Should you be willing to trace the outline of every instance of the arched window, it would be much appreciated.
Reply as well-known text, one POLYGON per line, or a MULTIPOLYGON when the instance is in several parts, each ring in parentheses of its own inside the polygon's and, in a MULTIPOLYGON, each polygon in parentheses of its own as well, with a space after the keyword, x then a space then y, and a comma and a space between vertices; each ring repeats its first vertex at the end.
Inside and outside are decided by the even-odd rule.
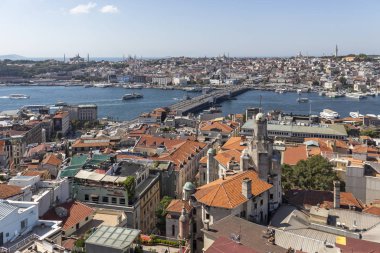
POLYGON ((172 235, 174 238, 175 234, 175 225, 172 225, 172 235))

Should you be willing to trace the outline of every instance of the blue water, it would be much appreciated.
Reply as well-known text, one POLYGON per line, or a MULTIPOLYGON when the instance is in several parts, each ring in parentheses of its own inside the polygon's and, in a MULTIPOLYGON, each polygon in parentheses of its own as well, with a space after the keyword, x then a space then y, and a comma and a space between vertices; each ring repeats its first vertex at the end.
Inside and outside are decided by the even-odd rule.
POLYGON ((260 96, 262 96, 262 107, 265 111, 277 109, 287 113, 302 114, 309 114, 310 110, 312 114, 319 114, 322 110, 327 108, 338 112, 343 117, 348 116, 351 111, 358 111, 363 114, 371 113, 376 115, 380 114, 380 96, 374 97, 368 97, 359 101, 359 100, 344 97, 340 98, 331 98, 323 96, 320 96, 316 93, 305 93, 301 96, 309 98, 309 103, 298 103, 296 99, 300 96, 296 93, 289 93, 280 94, 269 91, 249 91, 237 97, 237 100, 233 100, 222 103, 222 110, 225 114, 234 113, 240 113, 248 107, 259 107, 260 103, 260 96))
MULTIPOLYGON (((100 118, 105 117, 113 117, 114 119, 123 120, 133 119, 143 112, 149 112, 155 108, 172 104, 182 98, 186 92, 178 90, 143 89, 137 90, 118 88, 94 88, 72 87, 49 87, 41 86, 19 87, 14 86, 12 87, 0 87, 0 111, 20 108, 24 105, 38 104, 51 105, 61 101, 71 104, 77 104, 94 103, 98 105, 98 115, 100 118), (136 92, 144 95, 143 99, 124 101, 120 98, 124 95, 122 94, 136 92), (10 100, 7 96, 15 93, 20 93, 30 95, 30 99, 10 100)), ((364 114, 370 113, 375 114, 380 114, 380 96, 376 97, 369 97, 360 101, 348 98, 334 98, 322 97, 315 93, 303 94, 301 96, 310 98, 310 103, 297 103, 298 94, 294 93, 279 94, 267 91, 249 91, 232 100, 222 103, 222 110, 224 114, 235 113, 242 113, 248 107, 258 107, 260 103, 260 94, 262 97, 262 106, 266 111, 274 109, 279 109, 285 112, 300 114, 308 114, 310 109, 313 114, 319 114, 323 109, 328 108, 336 111, 342 116, 348 116, 349 112, 354 111, 359 111, 364 114)), ((199 93, 189 93, 190 96, 194 96, 199 95, 199 93)))

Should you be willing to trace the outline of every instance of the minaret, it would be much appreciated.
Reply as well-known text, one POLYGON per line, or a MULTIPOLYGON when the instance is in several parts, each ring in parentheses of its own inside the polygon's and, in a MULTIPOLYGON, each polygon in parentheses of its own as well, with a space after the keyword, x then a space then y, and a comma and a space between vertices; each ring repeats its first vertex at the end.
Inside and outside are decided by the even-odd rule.
POLYGON ((189 218, 185 208, 185 206, 184 205, 181 212, 181 216, 179 218, 179 233, 178 235, 179 239, 184 239, 188 237, 189 233, 189 218))
POLYGON ((66 61, 66 57, 64 53, 63 62, 64 64, 66 61))
POLYGON ((89 52, 87 55, 87 61, 89 64, 90 59, 89 61, 90 57, 89 59, 89 52))
POLYGON ((335 53, 335 57, 338 57, 338 45, 336 43, 335 53))

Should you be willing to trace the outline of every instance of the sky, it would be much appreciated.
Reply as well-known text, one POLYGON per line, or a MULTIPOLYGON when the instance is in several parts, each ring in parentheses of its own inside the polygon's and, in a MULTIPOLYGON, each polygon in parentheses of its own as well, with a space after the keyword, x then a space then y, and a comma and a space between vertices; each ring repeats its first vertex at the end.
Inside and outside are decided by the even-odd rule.
POLYGON ((305 55, 332 55, 337 43, 340 54, 360 53, 380 54, 380 0, 192 0, 0 0, 0 55, 17 54, 29 57, 59 57, 65 54, 69 57, 78 53, 83 56, 110 57, 134 56, 145 57, 189 56, 194 57, 226 55, 241 57, 292 56, 301 52, 305 55))

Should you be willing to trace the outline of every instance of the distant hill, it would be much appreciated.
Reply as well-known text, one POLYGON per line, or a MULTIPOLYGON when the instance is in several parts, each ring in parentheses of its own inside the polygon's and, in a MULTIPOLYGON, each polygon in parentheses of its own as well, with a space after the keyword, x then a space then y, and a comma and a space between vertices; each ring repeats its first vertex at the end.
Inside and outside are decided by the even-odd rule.
POLYGON ((15 54, 11 54, 9 55, 0 55, 0 60, 8 59, 11 60, 25 60, 29 58, 15 54))

